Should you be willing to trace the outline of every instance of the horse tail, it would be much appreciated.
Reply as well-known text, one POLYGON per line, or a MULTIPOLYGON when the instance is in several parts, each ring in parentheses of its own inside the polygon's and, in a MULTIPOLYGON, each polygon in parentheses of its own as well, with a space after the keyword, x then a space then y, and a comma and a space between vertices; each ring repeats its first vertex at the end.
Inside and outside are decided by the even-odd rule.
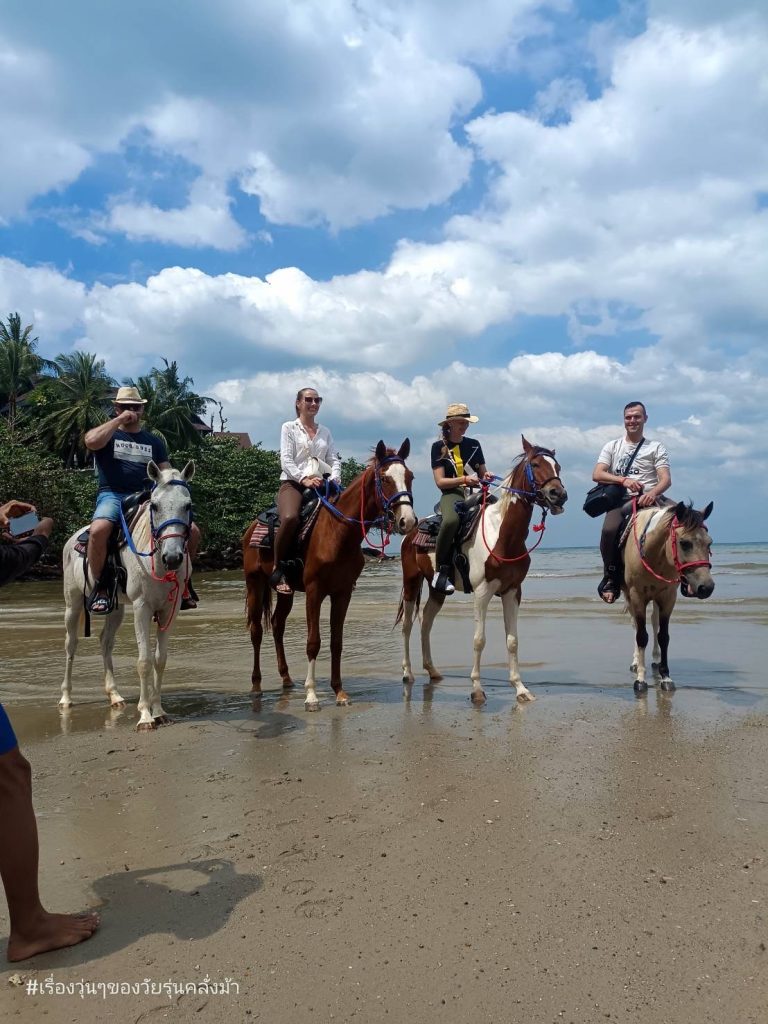
MULTIPOLYGON (((402 588, 396 618, 393 624, 392 630, 402 621, 404 613, 404 607, 405 601, 404 588, 402 588)), ((418 614, 420 603, 422 588, 422 584, 423 580, 420 579, 418 589, 416 592, 414 613, 414 617, 418 614)))

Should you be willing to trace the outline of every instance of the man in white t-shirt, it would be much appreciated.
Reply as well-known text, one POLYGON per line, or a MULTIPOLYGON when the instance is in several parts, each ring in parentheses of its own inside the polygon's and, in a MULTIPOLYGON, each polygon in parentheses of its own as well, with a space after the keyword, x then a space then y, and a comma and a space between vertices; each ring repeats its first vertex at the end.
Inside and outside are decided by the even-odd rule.
POLYGON ((629 502, 636 496, 638 507, 670 504, 662 495, 671 487, 671 475, 667 450, 661 442, 645 439, 643 433, 648 417, 644 403, 635 401, 627 404, 624 409, 625 436, 608 443, 602 449, 593 472, 592 481, 603 484, 618 484, 624 486, 627 503, 606 513, 601 536, 600 546, 604 567, 604 576, 597 591, 606 604, 613 604, 620 594, 619 561, 617 549, 618 533, 629 502))

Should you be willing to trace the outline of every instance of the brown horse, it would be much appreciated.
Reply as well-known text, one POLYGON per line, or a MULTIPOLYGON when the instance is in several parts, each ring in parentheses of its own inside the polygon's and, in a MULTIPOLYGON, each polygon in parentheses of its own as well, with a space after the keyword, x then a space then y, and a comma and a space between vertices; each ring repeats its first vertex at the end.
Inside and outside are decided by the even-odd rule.
MULTIPOLYGON (((515 687, 518 701, 531 701, 536 699, 524 685, 519 672, 518 655, 517 617, 521 598, 521 588, 530 564, 526 541, 534 505, 554 515, 561 514, 568 495, 560 479, 560 466, 551 450, 529 444, 523 436, 523 453, 502 485, 503 496, 497 503, 485 505, 480 515, 478 526, 461 548, 469 563, 469 576, 474 595, 474 613, 475 625, 471 701, 478 707, 487 701, 480 682, 480 658, 485 645, 485 620, 490 599, 497 594, 501 597, 509 656, 510 682, 515 687)), ((415 548, 416 530, 404 540, 401 552, 403 591, 396 622, 402 619, 404 644, 403 677, 407 697, 414 680, 410 660, 409 643, 412 626, 419 603, 423 581, 432 579, 434 571, 434 555, 415 548)), ((430 635, 433 623, 445 600, 445 594, 433 590, 431 586, 423 613, 421 631, 423 665, 432 682, 443 678, 432 662, 430 635)))
MULTIPOLYGON (((407 438, 396 453, 380 440, 366 469, 343 491, 335 505, 323 504, 302 555, 304 563, 303 580, 298 588, 306 592, 307 643, 306 710, 318 710, 320 705, 316 691, 316 661, 321 644, 319 622, 322 602, 328 595, 331 599, 331 683, 338 705, 348 705, 349 699, 342 686, 341 661, 344 622, 353 590, 364 565, 361 542, 369 528, 380 525, 401 534, 407 533, 415 524, 411 487, 413 475, 404 463, 411 448, 407 438)), ((292 608, 293 596, 278 594, 275 612, 271 615, 271 591, 268 580, 274 568, 273 552, 249 546, 254 524, 245 531, 242 543, 247 592, 247 617, 254 654, 252 692, 261 693, 260 649, 264 627, 273 631, 279 673, 285 689, 293 685, 286 660, 283 640, 286 620, 292 608)))
POLYGON ((652 619, 654 638, 651 669, 662 690, 674 690, 674 683, 670 677, 668 664, 669 622, 677 597, 678 583, 684 596, 705 599, 711 595, 715 586, 711 572, 711 539, 704 524, 714 507, 711 501, 703 511, 697 511, 682 502, 668 508, 635 510, 627 533, 622 588, 635 628, 635 644, 633 661, 630 670, 636 674, 634 692, 643 695, 648 689, 645 674, 645 653, 648 641, 646 621, 647 605, 652 602, 652 619))

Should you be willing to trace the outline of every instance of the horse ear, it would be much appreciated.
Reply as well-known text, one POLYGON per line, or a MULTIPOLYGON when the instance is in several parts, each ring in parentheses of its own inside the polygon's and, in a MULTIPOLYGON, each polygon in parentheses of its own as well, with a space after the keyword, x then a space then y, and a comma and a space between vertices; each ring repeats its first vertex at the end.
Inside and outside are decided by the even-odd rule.
POLYGON ((679 519, 685 514, 687 506, 683 501, 677 503, 675 507, 674 514, 677 519, 679 519))
POLYGON ((161 471, 154 460, 150 460, 147 466, 147 476, 156 483, 159 483, 161 471))
POLYGON ((375 449, 375 455, 378 461, 382 461, 386 456, 387 449, 385 444, 383 440, 380 440, 377 445, 375 449))
POLYGON ((713 501, 710 501, 702 513, 702 519, 704 522, 708 518, 711 513, 713 509, 713 501))
POLYGON ((524 452, 529 453, 532 449, 532 447, 523 434, 521 436, 522 440, 522 444, 524 452))
POLYGON ((193 460, 189 460, 182 470, 182 478, 188 482, 192 480, 194 476, 195 472, 195 463, 193 460))
POLYGON ((398 452, 398 457, 403 460, 407 459, 410 452, 410 439, 406 438, 403 442, 398 452))

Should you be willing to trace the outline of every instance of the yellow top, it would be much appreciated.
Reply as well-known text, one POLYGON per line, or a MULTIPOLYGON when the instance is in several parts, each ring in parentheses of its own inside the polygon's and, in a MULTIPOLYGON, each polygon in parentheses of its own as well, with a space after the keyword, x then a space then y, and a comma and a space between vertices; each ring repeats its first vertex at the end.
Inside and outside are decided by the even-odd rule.
POLYGON ((455 445, 451 450, 458 478, 464 475, 464 466, 459 445, 455 445))

